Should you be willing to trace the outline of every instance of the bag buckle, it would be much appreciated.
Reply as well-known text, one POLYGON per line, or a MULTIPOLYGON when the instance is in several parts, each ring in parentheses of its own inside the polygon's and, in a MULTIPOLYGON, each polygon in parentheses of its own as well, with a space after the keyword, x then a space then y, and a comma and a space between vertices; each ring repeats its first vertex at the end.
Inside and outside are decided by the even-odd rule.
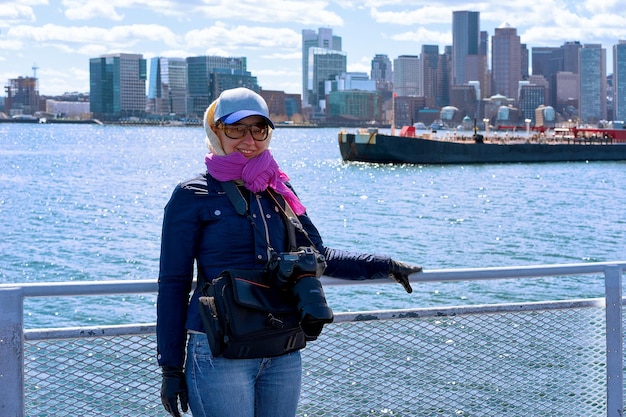
POLYGON ((284 327, 284 323, 283 320, 278 317, 275 316, 271 313, 269 313, 268 316, 268 323, 272 326, 276 328, 282 328, 284 327))

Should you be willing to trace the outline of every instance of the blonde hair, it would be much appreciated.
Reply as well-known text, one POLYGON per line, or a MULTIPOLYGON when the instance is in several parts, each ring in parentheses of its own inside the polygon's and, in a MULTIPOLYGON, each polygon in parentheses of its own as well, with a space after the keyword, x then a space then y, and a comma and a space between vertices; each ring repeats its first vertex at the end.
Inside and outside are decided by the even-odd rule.
POLYGON ((203 123, 205 129, 206 135, 206 141, 207 145, 211 152, 217 155, 226 155, 222 147, 220 140, 212 129, 215 127, 214 116, 215 110, 217 103, 217 99, 209 105, 204 114, 203 123))

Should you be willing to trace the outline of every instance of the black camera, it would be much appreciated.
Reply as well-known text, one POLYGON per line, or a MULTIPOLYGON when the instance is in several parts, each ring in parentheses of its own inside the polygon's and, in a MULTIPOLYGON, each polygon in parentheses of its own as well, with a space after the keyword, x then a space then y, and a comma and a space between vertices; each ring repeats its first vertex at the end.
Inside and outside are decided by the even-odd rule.
POLYGON ((269 268, 274 272, 275 282, 279 288, 287 288, 291 287, 300 279, 307 276, 320 277, 323 273, 326 267, 325 257, 310 247, 300 247, 297 251, 285 252, 276 255, 269 268))
POLYGON ((333 322, 333 313, 326 301, 324 292, 319 278, 323 273, 326 267, 325 257, 311 247, 301 247, 296 251, 280 253, 274 258, 270 265, 277 288, 290 289, 295 299, 302 318, 300 324, 308 340, 315 340, 322 330, 324 324, 333 322))

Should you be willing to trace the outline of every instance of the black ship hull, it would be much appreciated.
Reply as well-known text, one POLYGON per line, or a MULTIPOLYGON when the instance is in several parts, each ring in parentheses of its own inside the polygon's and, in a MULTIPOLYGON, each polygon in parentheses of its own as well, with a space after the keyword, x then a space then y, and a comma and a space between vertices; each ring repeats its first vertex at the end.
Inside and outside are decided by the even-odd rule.
POLYGON ((518 143, 483 143, 471 141, 461 142, 413 137, 395 136, 376 133, 366 134, 354 134, 342 132, 339 135, 339 148, 343 160, 350 161, 385 163, 438 164, 501 163, 526 162, 602 161, 613 161, 626 160, 626 143, 581 141, 568 143, 526 143, 522 141, 518 143))

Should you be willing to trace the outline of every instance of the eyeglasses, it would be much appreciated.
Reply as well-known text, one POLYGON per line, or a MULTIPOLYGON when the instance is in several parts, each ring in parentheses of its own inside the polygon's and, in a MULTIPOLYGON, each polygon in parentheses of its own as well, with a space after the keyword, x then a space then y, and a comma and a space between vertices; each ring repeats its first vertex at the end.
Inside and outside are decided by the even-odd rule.
POLYGON ((268 138, 269 130, 268 126, 263 124, 258 124, 250 125, 239 123, 230 125, 224 124, 218 126, 225 134, 228 138, 236 140, 244 137, 248 130, 255 141, 264 141, 268 138))

